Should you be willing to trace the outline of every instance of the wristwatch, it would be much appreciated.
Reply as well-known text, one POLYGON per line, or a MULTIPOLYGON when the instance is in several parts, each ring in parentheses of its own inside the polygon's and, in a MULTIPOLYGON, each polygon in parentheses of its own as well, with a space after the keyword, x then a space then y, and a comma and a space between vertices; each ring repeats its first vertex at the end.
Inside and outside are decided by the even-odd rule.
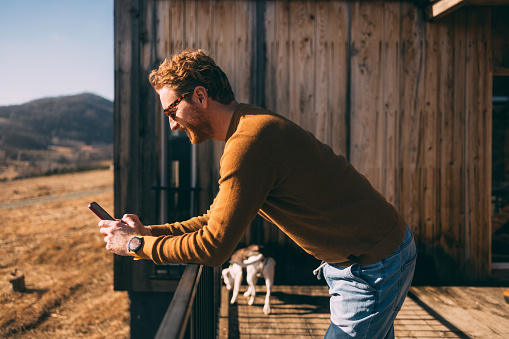
POLYGON ((129 253, 133 256, 135 260, 138 260, 142 258, 138 255, 137 256, 137 252, 143 245, 143 238, 141 237, 136 236, 132 238, 131 238, 129 242, 128 243, 128 249, 129 253))

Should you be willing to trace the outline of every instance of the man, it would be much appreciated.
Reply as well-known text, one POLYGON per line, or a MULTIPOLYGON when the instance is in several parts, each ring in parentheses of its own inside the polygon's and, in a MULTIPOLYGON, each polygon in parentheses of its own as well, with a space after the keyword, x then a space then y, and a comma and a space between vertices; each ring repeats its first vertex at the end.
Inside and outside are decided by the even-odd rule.
POLYGON ((276 225, 307 252, 323 261, 316 273, 323 271, 331 294, 331 322, 326 338, 394 338, 393 323, 409 289, 415 266, 416 251, 412 232, 402 217, 343 156, 334 154, 331 148, 323 144, 312 135, 287 119, 267 110, 236 101, 226 76, 210 57, 200 50, 186 50, 165 61, 150 74, 150 82, 158 93, 172 130, 185 131, 192 143, 199 143, 210 138, 226 142, 221 162, 219 192, 208 212, 204 215, 186 221, 163 225, 143 226, 136 215, 127 214, 120 220, 99 222, 100 230, 105 237, 106 248, 116 254, 151 260, 158 264, 169 263, 196 263, 213 266, 221 266, 232 253, 250 222, 259 214, 276 225))

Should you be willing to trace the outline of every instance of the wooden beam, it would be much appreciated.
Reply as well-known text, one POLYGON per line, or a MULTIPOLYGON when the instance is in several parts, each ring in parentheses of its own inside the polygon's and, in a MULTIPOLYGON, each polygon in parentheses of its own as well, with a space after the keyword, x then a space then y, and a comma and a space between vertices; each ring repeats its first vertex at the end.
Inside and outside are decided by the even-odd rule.
POLYGON ((415 3, 425 8, 425 12, 427 19, 432 20, 436 20, 449 14, 464 6, 505 6, 509 5, 509 0, 445 0, 427 1, 427 2, 432 4, 426 5, 422 4, 426 1, 420 1, 416 0, 415 3))
POLYGON ((509 69, 505 69, 499 68, 501 69, 494 69, 493 71, 493 75, 498 76, 509 76, 509 69))
POLYGON ((466 1, 464 0, 439 0, 434 3, 426 8, 426 14, 428 19, 432 20, 436 20, 441 17, 442 17, 451 12, 456 10, 464 5, 466 1))

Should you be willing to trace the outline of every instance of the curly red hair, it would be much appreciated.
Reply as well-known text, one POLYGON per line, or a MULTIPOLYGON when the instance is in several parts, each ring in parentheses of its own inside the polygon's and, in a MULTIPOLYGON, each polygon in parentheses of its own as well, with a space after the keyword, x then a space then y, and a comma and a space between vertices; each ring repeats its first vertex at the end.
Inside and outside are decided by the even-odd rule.
POLYGON ((174 91, 177 96, 193 92, 197 86, 202 86, 206 88, 209 96, 214 100, 224 104, 228 104, 235 100, 234 94, 226 75, 210 56, 201 49, 186 49, 180 53, 175 55, 170 58, 166 58, 159 66, 150 73, 149 80, 154 89, 158 91, 165 86, 169 86, 174 91))

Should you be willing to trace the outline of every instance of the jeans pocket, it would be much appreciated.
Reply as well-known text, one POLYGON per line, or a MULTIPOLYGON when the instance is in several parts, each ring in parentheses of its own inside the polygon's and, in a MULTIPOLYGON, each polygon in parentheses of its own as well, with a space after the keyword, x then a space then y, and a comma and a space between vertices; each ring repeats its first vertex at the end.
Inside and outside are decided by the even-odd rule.
POLYGON ((416 261, 417 257, 417 254, 415 254, 413 259, 412 259, 401 267, 401 271, 403 272, 407 270, 407 269, 413 265, 415 266, 416 261))
POLYGON ((369 275, 365 276, 363 276, 363 272, 361 266, 357 264, 352 264, 354 265, 350 266, 350 271, 351 279, 366 287, 364 288, 372 292, 376 292, 377 290, 374 281, 370 283, 369 275))
POLYGON ((413 259, 408 262, 401 267, 401 273, 400 278, 398 282, 398 294, 394 309, 394 310, 399 312, 402 306, 407 294, 410 287, 412 281, 416 263, 417 255, 415 255, 413 259))

